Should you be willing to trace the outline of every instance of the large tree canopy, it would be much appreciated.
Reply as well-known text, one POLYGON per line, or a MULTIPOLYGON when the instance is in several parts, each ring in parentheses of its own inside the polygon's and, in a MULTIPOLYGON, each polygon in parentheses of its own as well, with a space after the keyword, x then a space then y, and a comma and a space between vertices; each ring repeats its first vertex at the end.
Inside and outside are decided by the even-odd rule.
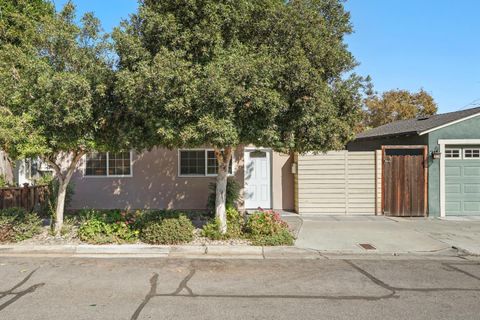
POLYGON ((353 128, 360 116, 362 79, 350 73, 356 62, 344 43, 344 35, 353 31, 341 0, 165 0, 161 1, 143 0, 139 11, 113 33, 119 58, 119 72, 116 92, 125 111, 125 117, 138 125, 134 136, 139 137, 138 147, 166 146, 172 148, 177 147, 209 145, 215 147, 219 168, 217 183, 217 215, 224 222, 224 189, 229 160, 234 149, 241 144, 269 147, 280 152, 295 152, 320 151, 342 148, 354 133, 353 128))
MULTIPOLYGON (((0 46, 0 110, 3 116, 0 122, 0 130, 9 134, 0 136, 1 147, 14 157, 26 157, 39 156, 54 169, 60 184, 56 212, 56 230, 60 230, 62 224, 65 193, 67 186, 80 158, 90 150, 102 149, 103 145, 110 141, 108 131, 112 122, 108 120, 113 111, 111 93, 113 89, 113 71, 108 42, 101 32, 99 22, 92 14, 86 14, 81 20, 81 24, 77 26, 74 5, 69 2, 61 12, 44 16, 33 24, 36 31, 29 42, 25 44, 24 38, 18 43, 14 41, 0 46)), ((23 15, 16 15, 23 22, 23 15)))
POLYGON ((393 90, 385 92, 380 96, 375 94, 370 96, 365 99, 365 113, 364 126, 368 128, 374 128, 394 121, 408 119, 436 114, 437 110, 437 106, 432 96, 422 89, 418 92, 412 93, 406 90, 393 90))

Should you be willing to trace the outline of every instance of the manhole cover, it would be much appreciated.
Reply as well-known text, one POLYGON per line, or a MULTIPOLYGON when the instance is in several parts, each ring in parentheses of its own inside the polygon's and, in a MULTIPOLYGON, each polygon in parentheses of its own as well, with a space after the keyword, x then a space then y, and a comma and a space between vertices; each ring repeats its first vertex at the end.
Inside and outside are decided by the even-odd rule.
POLYGON ((366 243, 360 243, 359 246, 366 250, 376 250, 376 249, 373 245, 366 243))

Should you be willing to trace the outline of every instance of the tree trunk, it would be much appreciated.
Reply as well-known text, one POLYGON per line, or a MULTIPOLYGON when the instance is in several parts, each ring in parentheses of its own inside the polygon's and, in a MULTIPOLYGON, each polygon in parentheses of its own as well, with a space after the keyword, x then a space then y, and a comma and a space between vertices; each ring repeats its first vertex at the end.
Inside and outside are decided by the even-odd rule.
POLYGON ((60 236, 61 230, 63 225, 65 204, 67 189, 72 176, 76 168, 79 161, 86 152, 80 151, 82 152, 75 152, 68 154, 62 158, 58 154, 44 159, 48 164, 52 166, 56 174, 57 179, 59 184, 58 188, 56 205, 55 212, 55 232, 56 236, 60 236), (65 172, 62 172, 62 162, 69 158, 71 159, 71 161, 65 172))
POLYGON ((64 211, 66 195, 68 184, 65 180, 59 177, 58 182, 59 180, 59 185, 58 189, 56 206, 55 215, 55 233, 58 237, 59 236, 63 225, 64 215, 64 211))
POLYGON ((215 147, 215 153, 217 160, 218 164, 218 168, 216 182, 216 201, 215 205, 216 209, 216 217, 220 222, 220 232, 224 235, 227 231, 226 202, 226 193, 227 187, 229 166, 230 160, 232 156, 232 148, 228 146, 223 152, 215 147))

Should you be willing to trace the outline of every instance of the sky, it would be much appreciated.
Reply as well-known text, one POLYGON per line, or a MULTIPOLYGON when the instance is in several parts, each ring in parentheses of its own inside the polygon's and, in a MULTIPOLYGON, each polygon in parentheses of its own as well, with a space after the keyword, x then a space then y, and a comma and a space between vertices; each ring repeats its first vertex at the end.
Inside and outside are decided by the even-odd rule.
MULTIPOLYGON (((392 89, 406 89, 412 91, 423 89, 433 96, 439 107, 439 112, 455 111, 471 107, 480 106, 480 24, 478 20, 480 0, 350 0, 344 5, 351 15, 351 19, 355 32, 346 37, 346 43, 360 65, 354 71, 363 76, 370 75, 376 91, 380 93, 392 89)), ((137 0, 74 0, 80 14, 91 11, 100 19, 105 30, 109 32, 123 19, 136 10, 137 0)), ((59 10, 68 0, 53 0, 59 10)))

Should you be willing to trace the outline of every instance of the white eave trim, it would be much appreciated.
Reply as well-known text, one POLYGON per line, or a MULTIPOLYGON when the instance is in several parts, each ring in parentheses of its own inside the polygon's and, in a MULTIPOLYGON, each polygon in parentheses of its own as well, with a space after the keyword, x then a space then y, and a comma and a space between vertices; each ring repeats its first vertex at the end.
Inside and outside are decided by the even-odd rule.
POLYGON ((480 116, 480 112, 475 114, 450 122, 434 128, 424 131, 419 133, 419 136, 421 136, 429 133, 449 126, 452 125, 474 118, 478 116, 480 116))

